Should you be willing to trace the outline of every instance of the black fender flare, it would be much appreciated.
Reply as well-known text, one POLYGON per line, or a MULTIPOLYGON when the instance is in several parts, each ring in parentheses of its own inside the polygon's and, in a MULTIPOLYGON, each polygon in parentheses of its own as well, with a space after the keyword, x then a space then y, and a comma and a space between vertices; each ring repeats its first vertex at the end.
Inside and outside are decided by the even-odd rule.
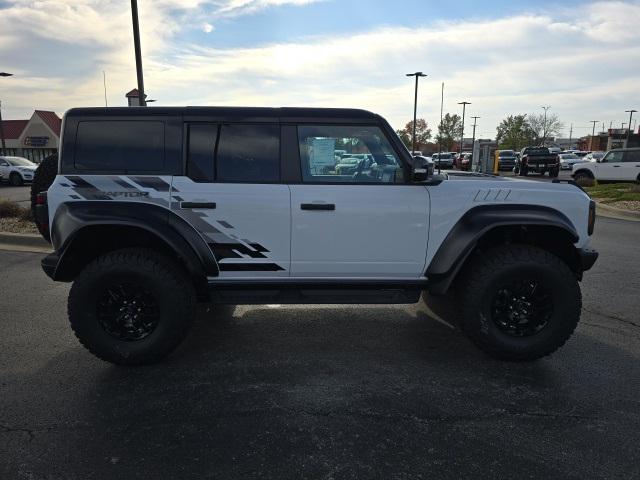
POLYGON ((208 245, 200 235, 189 223, 167 208, 146 202, 112 202, 79 201, 63 203, 59 206, 51 226, 51 237, 55 252, 46 257, 42 260, 43 269, 55 281, 71 281, 73 276, 69 273, 68 264, 74 260, 69 252, 81 233, 92 227, 110 227, 117 231, 117 227, 132 227, 143 230, 160 240, 173 251, 183 263, 189 274, 196 282, 206 282, 207 276, 217 276, 219 272, 216 260, 208 245))
POLYGON ((429 290, 436 294, 444 294, 448 289, 468 257, 475 248, 479 240, 488 232, 494 228, 508 226, 538 226, 558 228, 565 232, 572 243, 578 242, 579 238, 576 228, 568 217, 558 210, 549 207, 532 205, 509 204, 499 205, 483 205, 472 208, 463 215, 449 232, 434 256, 425 273, 429 281, 429 290))

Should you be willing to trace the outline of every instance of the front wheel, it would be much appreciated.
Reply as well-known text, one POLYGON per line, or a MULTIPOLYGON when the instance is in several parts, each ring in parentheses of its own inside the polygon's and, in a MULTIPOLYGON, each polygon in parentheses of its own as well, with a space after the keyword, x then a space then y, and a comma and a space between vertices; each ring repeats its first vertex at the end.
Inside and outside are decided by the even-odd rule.
POLYGON ((72 329, 82 344, 93 354, 103 360, 122 365, 138 365, 158 362, 174 350, 186 335, 193 319, 196 298, 194 286, 179 264, 156 251, 145 249, 123 249, 102 255, 90 263, 75 280, 69 295, 68 312, 72 329))
POLYGON ((14 186, 22 186, 24 182, 22 177, 20 174, 13 172, 10 176, 9 180, 11 185, 14 186))
POLYGON ((519 176, 527 176, 528 172, 528 167, 525 167, 523 166, 519 168, 519 173, 518 171, 519 176))
POLYGON ((576 327, 581 313, 581 292, 575 275, 558 257, 537 247, 518 244, 498 247, 483 253, 466 267, 456 288, 460 310, 461 328, 478 347, 495 358, 516 361, 531 361, 550 354, 566 343, 576 327))

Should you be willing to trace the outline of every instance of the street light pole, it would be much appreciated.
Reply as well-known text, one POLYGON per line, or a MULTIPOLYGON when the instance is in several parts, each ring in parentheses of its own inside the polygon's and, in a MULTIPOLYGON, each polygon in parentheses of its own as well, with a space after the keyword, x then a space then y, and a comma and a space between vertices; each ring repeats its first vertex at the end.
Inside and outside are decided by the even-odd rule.
POLYGON ((477 119, 482 118, 478 116, 473 116, 471 117, 474 121, 473 126, 472 145, 472 149, 470 165, 470 170, 473 166, 473 164, 474 160, 473 155, 475 151, 475 138, 477 122, 477 119))
POLYGON ((542 146, 546 146, 546 142, 547 124, 546 125, 547 117, 547 110, 552 107, 548 106, 542 106, 541 108, 545 109, 544 110, 543 130, 543 142, 542 146))
POLYGON ((417 107, 418 85, 419 77, 425 77, 428 75, 419 72, 411 73, 405 75, 408 77, 415 76, 415 83, 414 106, 413 124, 412 141, 412 157, 415 151, 416 143, 416 131, 417 111, 417 107))
MULTIPOLYGON (((1 100, 0 103, 0 142, 2 150, 2 154, 6 148, 5 138, 4 133, 2 117, 1 112, 1 100)), ((8 77, 13 75, 13 74, 5 72, 0 72, 0 77, 8 77)))
POLYGON ((461 134, 459 153, 462 153, 463 144, 464 136, 464 127, 465 115, 466 105, 468 105, 472 103, 470 102, 465 101, 461 102, 458 102, 458 104, 463 105, 462 125, 461 134))
POLYGON ((139 97, 139 106, 146 106, 144 90, 144 85, 141 52, 140 38, 138 14, 137 0, 131 0, 131 6, 133 30, 135 55, 137 79, 139 97))
POLYGON ((633 109, 625 111, 625 113, 630 113, 629 122, 629 127, 627 135, 627 138, 626 147, 629 148, 629 144, 631 131, 632 125, 632 119, 633 113, 637 112, 637 110, 633 109))

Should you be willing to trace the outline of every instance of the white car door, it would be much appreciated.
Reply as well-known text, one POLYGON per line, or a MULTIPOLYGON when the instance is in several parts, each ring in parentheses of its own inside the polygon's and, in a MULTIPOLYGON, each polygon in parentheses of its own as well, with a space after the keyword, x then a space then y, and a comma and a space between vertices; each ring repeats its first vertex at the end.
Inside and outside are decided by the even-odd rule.
POLYGON ((220 278, 264 278, 289 276, 290 262, 290 195, 288 185, 280 183, 280 127, 276 124, 214 124, 194 123, 189 126, 187 165, 187 176, 174 176, 171 190, 173 210, 198 230, 210 247, 216 258, 220 271, 220 278))
POLYGON ((624 180, 623 165, 623 150, 612 150, 606 154, 598 164, 596 169, 597 173, 596 178, 598 180, 624 180))
POLYGON ((623 169, 624 179, 630 181, 640 180, 640 149, 636 150, 627 150, 624 155, 623 162, 623 169))
POLYGON ((291 275, 297 277, 372 278, 418 278, 424 273, 428 236, 429 212, 429 195, 425 186, 404 182, 400 158, 378 126, 322 126, 298 125, 298 131, 302 177, 301 184, 291 184, 291 275), (334 150, 338 148, 373 155, 359 163, 354 173, 346 175, 335 172, 334 150))

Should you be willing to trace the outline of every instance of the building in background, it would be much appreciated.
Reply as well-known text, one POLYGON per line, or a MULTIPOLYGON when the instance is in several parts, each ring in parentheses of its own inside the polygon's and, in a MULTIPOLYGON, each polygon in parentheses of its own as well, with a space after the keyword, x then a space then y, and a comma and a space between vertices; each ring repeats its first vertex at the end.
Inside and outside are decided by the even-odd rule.
MULTIPOLYGON (((137 88, 132 89, 132 90, 125 94, 126 99, 127 97, 128 106, 140 106, 139 92, 137 88)), ((146 101, 147 95, 145 93, 144 97, 146 101)))
POLYGON ((606 151, 619 148, 632 147, 640 147, 640 128, 638 132, 632 132, 629 138, 629 143, 627 146, 627 141, 628 129, 610 129, 606 132, 601 132, 596 135, 584 137, 579 145, 581 150, 590 151, 606 151))
POLYGON ((6 148, 0 148, 0 154, 24 157, 38 163, 47 156, 56 152, 59 146, 60 134, 62 120, 56 113, 51 111, 35 110, 30 119, 26 120, 2 120, 2 127, 6 148))

